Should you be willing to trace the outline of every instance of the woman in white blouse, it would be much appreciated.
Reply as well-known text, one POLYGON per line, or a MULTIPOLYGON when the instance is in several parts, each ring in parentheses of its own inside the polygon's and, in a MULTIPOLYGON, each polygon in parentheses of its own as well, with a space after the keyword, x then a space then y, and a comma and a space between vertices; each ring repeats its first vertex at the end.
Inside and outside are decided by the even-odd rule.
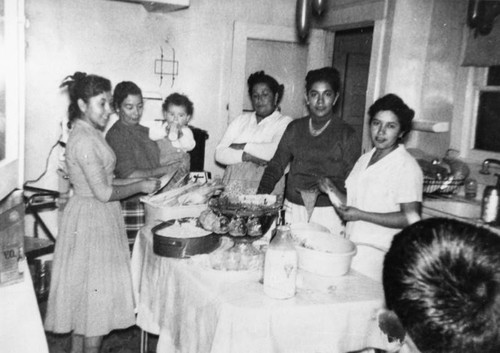
MULTIPOLYGON (((250 75, 248 79, 248 90, 254 111, 241 114, 229 126, 216 149, 215 156, 216 161, 226 166, 223 181, 226 186, 225 193, 234 195, 243 194, 255 194, 267 162, 272 158, 286 127, 292 119, 287 116, 282 115, 279 109, 279 104, 284 94, 284 86, 280 84, 272 77, 267 75, 263 70, 250 75)), ((284 179, 276 185, 273 193, 282 195, 284 187, 284 179)))
MULTIPOLYGON (((336 202, 336 211, 347 224, 346 235, 358 245, 358 253, 353 261, 353 268, 381 281, 383 258, 384 253, 379 250, 389 250, 393 236, 403 228, 419 220, 421 207, 423 182, 423 174, 417 162, 406 150, 402 142, 403 137, 410 131, 414 113, 401 98, 393 94, 387 94, 375 102, 368 110, 370 135, 374 148, 360 157, 346 180, 347 198, 346 205, 336 202)), ((320 185, 323 191, 339 193, 331 183, 325 185, 323 181, 320 185)))

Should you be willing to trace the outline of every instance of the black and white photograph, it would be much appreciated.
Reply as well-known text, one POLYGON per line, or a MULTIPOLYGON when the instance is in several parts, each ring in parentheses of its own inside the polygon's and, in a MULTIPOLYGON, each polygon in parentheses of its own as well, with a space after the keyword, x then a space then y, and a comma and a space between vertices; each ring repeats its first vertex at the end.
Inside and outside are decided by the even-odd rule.
POLYGON ((500 353, 500 0, 0 0, 0 353, 500 353))

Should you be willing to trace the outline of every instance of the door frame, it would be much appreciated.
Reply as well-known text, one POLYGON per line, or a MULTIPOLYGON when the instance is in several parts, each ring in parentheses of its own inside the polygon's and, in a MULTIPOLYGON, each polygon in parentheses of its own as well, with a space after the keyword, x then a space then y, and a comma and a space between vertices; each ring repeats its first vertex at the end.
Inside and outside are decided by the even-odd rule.
MULTIPOLYGON (((229 118, 228 124, 235 118, 241 114, 243 109, 244 93, 246 90, 245 83, 247 79, 245 76, 247 40, 251 39, 275 41, 295 43, 300 43, 294 27, 257 24, 235 21, 234 24, 230 82, 229 103, 229 118)), ((307 43, 304 44, 308 46, 307 70, 323 67, 328 65, 328 48, 331 47, 331 37, 327 36, 327 32, 323 30, 313 29, 310 33, 307 43)))

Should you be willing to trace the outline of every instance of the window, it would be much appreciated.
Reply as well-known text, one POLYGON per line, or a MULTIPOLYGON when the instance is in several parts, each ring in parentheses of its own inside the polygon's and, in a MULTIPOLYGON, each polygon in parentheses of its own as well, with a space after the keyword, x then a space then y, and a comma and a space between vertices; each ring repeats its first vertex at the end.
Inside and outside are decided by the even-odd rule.
POLYGON ((485 85, 479 84, 477 89, 478 91, 478 106, 476 112, 476 124, 474 144, 474 149, 492 152, 500 152, 500 66, 492 66, 487 71, 485 79, 485 85))
POLYGON ((22 185, 22 165, 20 161, 23 151, 20 147, 22 143, 22 135, 24 120, 24 73, 24 0, 11 1, 7 0, 0 0, 0 181, 0 200, 14 189, 22 185))
POLYGON ((462 69, 463 76, 458 78, 460 95, 455 101, 454 116, 452 126, 451 147, 460 150, 461 156, 470 162, 480 163, 487 158, 493 158, 500 159, 500 66, 492 66, 488 67, 472 67, 462 69))

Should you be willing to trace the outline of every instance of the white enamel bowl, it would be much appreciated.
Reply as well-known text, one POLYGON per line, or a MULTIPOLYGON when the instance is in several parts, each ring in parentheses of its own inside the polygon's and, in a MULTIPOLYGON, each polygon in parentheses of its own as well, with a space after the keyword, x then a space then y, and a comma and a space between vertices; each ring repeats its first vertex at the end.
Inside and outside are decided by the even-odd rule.
POLYGON ((350 240, 334 235, 329 232, 313 229, 292 230, 292 235, 296 243, 296 247, 298 255, 298 267, 303 270, 324 276, 333 277, 345 275, 350 270, 352 259, 357 253, 356 245, 350 240))

